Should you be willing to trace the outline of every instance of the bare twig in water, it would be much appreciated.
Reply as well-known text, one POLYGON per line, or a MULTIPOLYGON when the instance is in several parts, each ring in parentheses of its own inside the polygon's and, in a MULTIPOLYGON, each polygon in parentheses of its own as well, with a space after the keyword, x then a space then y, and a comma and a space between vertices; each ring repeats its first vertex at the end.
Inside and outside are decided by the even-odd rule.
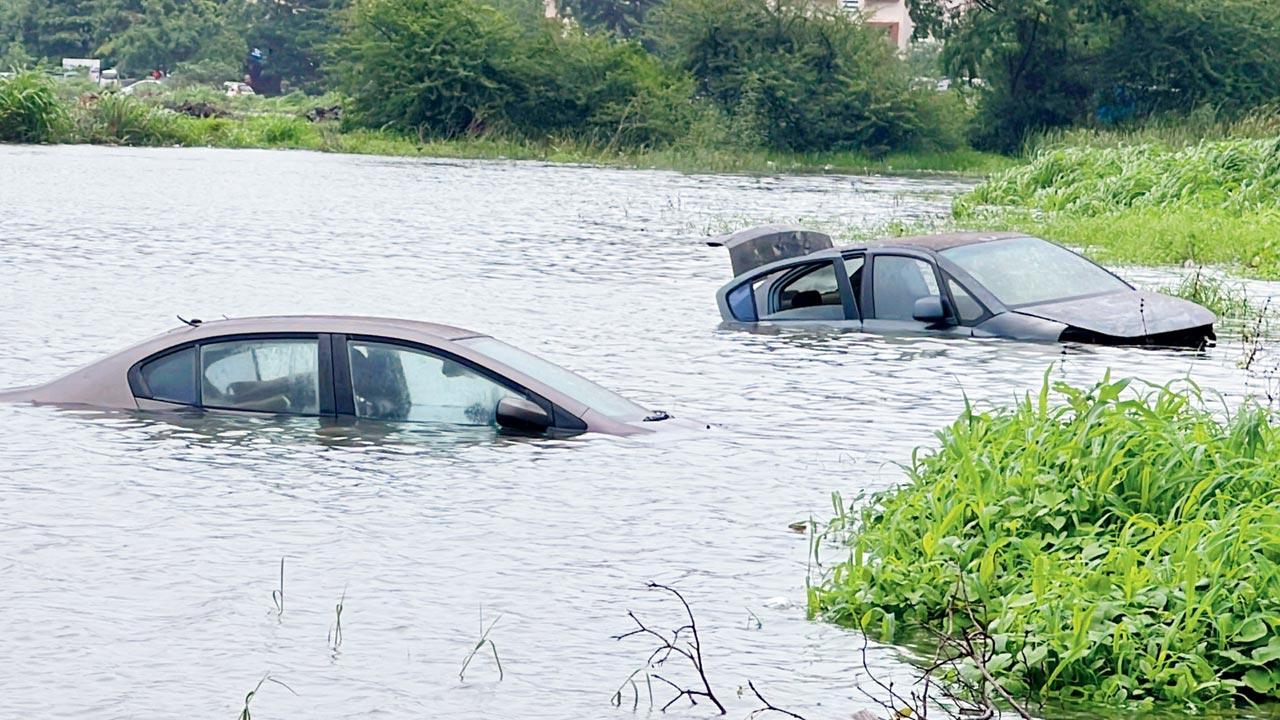
POLYGON ((653 706, 653 701, 652 678, 647 668, 643 668, 633 671, 628 677, 619 687, 611 699, 611 704, 615 707, 622 707, 624 689, 625 690, 629 684, 633 695, 633 702, 632 711, 638 710, 639 696, 638 685, 636 681, 636 676, 643 674, 647 688, 650 710, 653 706))
POLYGON ((239 716, 239 720, 251 720, 251 713, 250 706, 253 699, 264 684, 269 681, 283 687, 296 696, 298 693, 285 683, 270 676, 270 673, 266 673, 258 682, 254 689, 247 693, 242 711, 239 716))
POLYGON ((281 557, 280 564, 279 588, 272 591, 272 601, 276 608, 276 612, 278 617, 282 616, 284 609, 284 580, 285 558, 281 557))
POLYGON ((341 622, 341 615, 344 608, 346 588, 345 586, 339 601, 335 606, 335 623, 331 626, 328 637, 328 642, 334 653, 338 653, 343 641, 343 636, 341 622))
POLYGON ((682 698, 688 699, 695 706, 699 697, 714 704, 722 716, 727 711, 716 696, 706 676, 699 634, 691 608, 683 595, 672 587, 651 582, 646 587, 667 592, 675 596, 684 608, 688 622, 672 632, 670 637, 646 626, 631 610, 627 615, 635 622, 637 629, 615 636, 615 640, 641 635, 652 637, 659 645, 649 656, 643 671, 675 690, 677 694, 660 709, 664 711, 682 698), (701 688, 684 687, 661 675, 648 671, 660 669, 673 655, 684 658, 692 667, 700 680, 701 688), (681 633, 687 633, 688 640, 682 640, 681 633))
POLYGON ((1239 364, 1241 369, 1249 371, 1262 351, 1267 333, 1267 320, 1271 298, 1268 298, 1251 323, 1247 323, 1243 329, 1241 338, 1244 351, 1239 364))
POLYGON ((748 720, 750 720, 766 713, 774 713, 793 718, 796 720, 807 720, 799 714, 775 706, 766 699, 763 696, 755 686, 752 681, 748 681, 748 687, 763 707, 755 710, 748 715, 748 720))
POLYGON ((491 651, 499 673, 499 682, 504 678, 504 673, 498 652, 494 643, 488 636, 502 616, 500 615, 486 628, 483 621, 483 609, 481 606, 480 619, 481 635, 465 659, 459 673, 459 681, 465 681, 465 672, 479 650, 487 644, 491 651))

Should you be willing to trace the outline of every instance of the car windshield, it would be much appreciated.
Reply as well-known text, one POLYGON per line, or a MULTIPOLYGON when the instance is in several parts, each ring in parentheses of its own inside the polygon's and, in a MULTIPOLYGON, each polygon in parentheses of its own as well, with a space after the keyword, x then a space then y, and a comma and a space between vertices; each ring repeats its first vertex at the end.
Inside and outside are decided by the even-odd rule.
POLYGON ((477 337, 460 340, 460 343, 566 394, 608 417, 616 419, 640 419, 647 415, 647 411, 639 405, 564 368, 491 337, 477 337))
POLYGON ((1123 281, 1091 262, 1055 244, 1035 238, 1025 237, 966 245, 943 250, 941 254, 970 274, 1004 304, 1010 306, 1029 305, 1082 296, 1130 289, 1123 281))

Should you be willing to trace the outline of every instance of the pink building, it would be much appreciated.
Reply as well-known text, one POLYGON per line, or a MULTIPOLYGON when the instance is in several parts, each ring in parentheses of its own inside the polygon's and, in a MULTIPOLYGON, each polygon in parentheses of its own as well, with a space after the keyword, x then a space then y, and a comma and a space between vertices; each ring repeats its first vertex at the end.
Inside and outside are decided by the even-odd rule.
POLYGON ((841 8, 849 12, 857 12, 865 17, 869 26, 882 29, 890 41, 901 50, 905 50, 910 42, 914 29, 914 25, 910 17, 905 0, 839 0, 841 8))

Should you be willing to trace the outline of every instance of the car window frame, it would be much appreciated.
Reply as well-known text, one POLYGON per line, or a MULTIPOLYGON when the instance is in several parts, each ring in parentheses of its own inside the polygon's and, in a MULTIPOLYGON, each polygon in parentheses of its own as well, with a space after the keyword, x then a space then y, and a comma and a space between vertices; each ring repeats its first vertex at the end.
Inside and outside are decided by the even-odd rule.
POLYGON ((164 404, 178 408, 191 408, 224 412, 251 413, 257 415, 287 415, 297 417, 336 417, 332 361, 332 339, 330 333, 300 332, 258 332, 221 335, 185 341, 151 354, 132 364, 127 372, 127 382, 135 399, 164 404), (314 414, 286 413, 204 404, 200 348, 205 345, 260 340, 300 340, 316 340, 317 352, 318 412, 314 414), (196 356, 193 381, 196 389, 197 403, 187 404, 153 397, 142 375, 142 367, 154 361, 191 348, 195 348, 196 356))
MULTIPOLYGON (((787 310, 775 310, 776 306, 780 303, 782 290, 789 285, 815 273, 824 272, 829 269, 833 272, 837 291, 840 295, 841 319, 850 320, 849 305, 851 298, 851 288, 847 280, 841 283, 840 276, 843 271, 843 259, 838 263, 833 259, 811 261, 788 269, 771 282, 765 294, 768 311, 761 316, 762 320, 774 322, 817 320, 822 318, 808 318, 793 316, 778 317, 779 313, 788 312, 798 308, 791 308, 787 310)), ((834 307, 836 306, 824 304, 810 307, 834 307)))
POLYGON ((935 270, 940 271, 944 282, 939 287, 945 291, 944 300, 947 304, 947 311, 956 325, 971 327, 977 326, 994 316, 993 310, 979 296, 972 288, 972 283, 966 283, 954 274, 935 265, 935 270), (982 311, 978 318, 967 321, 961 318, 958 305, 955 301, 951 286, 952 282, 961 287, 978 306, 982 311))
POLYGON ((752 270, 737 277, 717 291, 717 300, 724 319, 729 322, 750 323, 804 321, 800 318, 769 318, 770 313, 762 312, 756 301, 753 285, 771 275, 781 273, 763 293, 766 300, 766 311, 775 285, 793 277, 792 271, 804 266, 820 264, 826 262, 834 264, 838 286, 841 292, 841 306, 844 317, 839 320, 825 320, 831 322, 858 321, 862 319, 840 254, 819 257, 811 255, 785 259, 752 270), (742 317, 735 312, 735 298, 744 293, 750 301, 751 309, 750 317, 742 317))
POLYGON ((866 264, 863 271, 862 288, 859 298, 866 310, 865 314, 868 318, 888 322, 912 322, 919 323, 923 321, 879 318, 875 306, 873 286, 876 261, 881 257, 903 257, 924 262, 932 268, 936 285, 939 289, 939 295, 950 323, 959 325, 958 318, 949 290, 945 285, 941 267, 936 257, 929 253, 906 248, 895 247, 871 251, 866 254, 866 264))
POLYGON ((539 405, 552 420, 552 427, 558 430, 582 431, 588 429, 585 420, 531 389, 491 368, 436 345, 408 339, 358 333, 334 333, 331 337, 330 351, 334 382, 333 386, 337 415, 357 417, 355 412, 354 391, 350 365, 349 344, 353 342, 374 343, 402 347, 408 350, 425 353, 455 362, 476 373, 539 405))

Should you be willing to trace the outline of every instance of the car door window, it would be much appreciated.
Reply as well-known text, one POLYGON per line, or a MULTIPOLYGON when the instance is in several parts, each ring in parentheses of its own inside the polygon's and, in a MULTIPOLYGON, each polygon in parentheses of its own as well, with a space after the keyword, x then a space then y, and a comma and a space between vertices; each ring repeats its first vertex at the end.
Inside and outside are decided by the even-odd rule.
POLYGON ((279 413, 311 415, 319 414, 319 397, 318 340, 313 338, 275 338, 208 343, 200 346, 201 404, 207 407, 279 413))
POLYGON ((842 299, 834 264, 829 261, 809 266, 799 271, 791 270, 779 280, 780 284, 771 289, 771 313, 767 319, 844 319, 844 313, 842 299))
POLYGON ((862 281, 864 275, 865 261, 865 255, 846 256, 843 260, 846 270, 849 274, 850 284, 854 298, 854 304, 857 309, 860 317, 862 312, 861 302, 860 304, 862 281))
POLYGON ((872 292, 876 319, 914 321, 914 306, 917 299, 939 295, 936 278, 932 264, 922 260, 904 256, 878 255, 873 262, 872 292))
POLYGON ((199 403, 196 369, 197 348, 193 346, 160 357, 142 365, 139 371, 146 391, 141 396, 149 399, 191 405, 199 403))
POLYGON ((467 425, 496 425, 496 406, 503 397, 521 397, 503 385, 454 360, 422 350, 392 344, 364 341, 351 341, 347 344, 351 367, 352 388, 356 415, 363 418, 417 422, 438 422, 467 425))
POLYGON ((955 304, 955 311, 960 323, 972 323, 982 318, 986 312, 984 307, 961 285, 954 278, 947 276, 947 285, 955 304))

